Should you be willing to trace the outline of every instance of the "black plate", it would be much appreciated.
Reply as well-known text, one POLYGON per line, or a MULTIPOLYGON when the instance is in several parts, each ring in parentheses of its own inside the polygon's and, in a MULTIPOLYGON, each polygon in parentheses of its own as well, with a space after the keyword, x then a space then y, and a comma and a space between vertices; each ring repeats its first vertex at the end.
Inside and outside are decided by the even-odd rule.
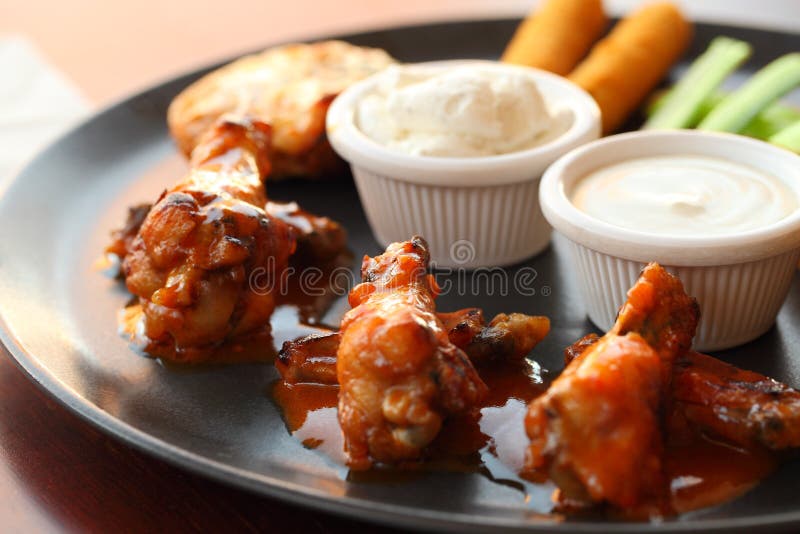
MULTIPOLYGON (((738 500, 654 525, 569 520, 559 525, 534 513, 547 505, 547 492, 531 486, 528 505, 522 492, 477 474, 434 473, 386 484, 347 481, 344 470, 319 453, 305 449, 289 435, 266 391, 277 374, 271 365, 244 365, 183 371, 169 370, 155 361, 137 356, 116 333, 116 312, 128 298, 118 284, 98 274, 93 265, 105 245, 109 230, 121 223, 127 204, 153 198, 170 180, 168 170, 147 174, 175 153, 165 127, 165 109, 175 93, 203 72, 194 72, 148 90, 99 113, 46 150, 10 186, 0 201, 0 302, 2 306, 2 340, 28 374, 63 403, 108 432, 169 461, 226 482, 313 507, 399 525, 466 530, 484 528, 574 531, 639 530, 680 531, 703 529, 744 529, 759 525, 800 527, 800 463, 792 462, 738 500)), ((563 241, 556 239, 552 248, 524 265, 535 269, 534 296, 490 294, 460 295, 456 291, 440 298, 440 310, 480 305, 490 314, 511 310, 551 316, 554 329, 533 355, 551 373, 560 371, 562 348, 590 330, 563 241)), ((518 21, 496 20, 401 28, 344 37, 352 43, 383 47, 400 60, 415 61, 461 57, 496 58, 518 21)), ((797 280, 775 328, 758 341, 722 355, 727 360, 800 385, 800 299, 797 280)), ((272 197, 296 199, 307 208, 343 221, 350 234, 350 248, 358 254, 378 252, 351 182, 332 183, 288 183, 270 187, 272 197)), ((713 36, 724 33, 753 43, 756 53, 744 71, 749 72, 780 54, 800 49, 799 36, 699 24, 692 54, 699 52, 713 36)))

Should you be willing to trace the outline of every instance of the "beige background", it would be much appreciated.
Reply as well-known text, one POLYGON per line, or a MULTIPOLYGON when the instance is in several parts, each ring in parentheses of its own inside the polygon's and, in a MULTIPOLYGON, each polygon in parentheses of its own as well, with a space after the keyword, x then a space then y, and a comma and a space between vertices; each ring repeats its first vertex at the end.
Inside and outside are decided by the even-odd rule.
MULTIPOLYGON (((512 16, 526 13, 537 0, 172 0, 0 0, 0 33, 17 33, 29 39, 43 52, 44 56, 77 85, 91 102, 101 105, 174 74, 222 58, 277 42, 346 31, 355 31, 421 21, 512 16)), ((682 0, 685 9, 695 18, 800 31, 800 0, 682 0)), ((619 13, 641 2, 637 0, 605 0, 609 11, 619 13)))

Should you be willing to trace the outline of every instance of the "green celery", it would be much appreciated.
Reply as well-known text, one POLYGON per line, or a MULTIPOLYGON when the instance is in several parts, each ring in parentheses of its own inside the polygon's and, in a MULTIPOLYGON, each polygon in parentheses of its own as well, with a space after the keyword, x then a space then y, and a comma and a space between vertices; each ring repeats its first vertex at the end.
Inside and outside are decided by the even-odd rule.
POLYGON ((726 37, 716 37, 710 44, 706 51, 695 60, 684 75, 666 96, 665 100, 656 112, 645 123, 644 128, 653 129, 689 128, 695 126, 700 120, 704 104, 714 93, 721 83, 749 57, 752 51, 751 46, 746 42, 726 37))
POLYGON ((781 146, 800 154, 800 119, 793 124, 785 128, 769 138, 769 142, 779 146, 781 146))
POLYGON ((754 117, 740 133, 749 136, 764 140, 768 139, 772 136, 794 123, 800 120, 800 109, 781 102, 776 102, 766 108, 754 117))
POLYGON ((800 53, 791 53, 778 58, 760 70, 747 81, 743 86, 731 94, 711 111, 698 125, 698 129, 739 133, 762 110, 770 104, 800 84, 800 53))

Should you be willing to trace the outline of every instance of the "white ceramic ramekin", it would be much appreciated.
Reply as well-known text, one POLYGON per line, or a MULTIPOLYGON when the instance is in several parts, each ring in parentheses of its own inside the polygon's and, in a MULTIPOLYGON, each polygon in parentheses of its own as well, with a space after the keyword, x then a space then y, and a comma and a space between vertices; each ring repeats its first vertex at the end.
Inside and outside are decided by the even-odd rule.
POLYGON ((437 266, 471 268, 510 265, 540 252, 549 244, 551 229, 542 216, 538 200, 539 181, 545 168, 566 152, 599 136, 599 109, 588 94, 564 78, 543 71, 486 61, 442 61, 412 65, 415 71, 436 73, 458 66, 474 64, 484 69, 513 70, 523 72, 536 82, 547 105, 571 116, 571 124, 562 135, 537 147, 508 154, 484 157, 438 157, 412 156, 383 146, 360 132, 355 119, 355 110, 360 100, 375 89, 381 78, 380 73, 350 87, 335 99, 327 114, 327 133, 332 146, 351 166, 360 197, 373 233, 382 245, 405 240, 416 234, 425 236, 430 245, 432 263, 437 266))
POLYGON ((800 209, 774 224, 751 231, 721 236, 672 236, 633 231, 598 220, 575 208, 569 197, 575 184, 592 171, 612 164, 639 157, 691 154, 714 157, 741 163, 770 174, 782 180, 800 198, 800 156, 760 141, 736 135, 686 131, 642 131, 608 137, 576 149, 560 159, 547 170, 541 182, 540 199, 544 215, 553 227, 569 239, 581 289, 590 319, 602 330, 610 329, 629 289, 646 263, 657 261, 681 278, 688 293, 697 298, 701 309, 701 322, 694 346, 696 350, 711 351, 734 347, 759 337, 771 327, 787 295, 800 255, 800 209))

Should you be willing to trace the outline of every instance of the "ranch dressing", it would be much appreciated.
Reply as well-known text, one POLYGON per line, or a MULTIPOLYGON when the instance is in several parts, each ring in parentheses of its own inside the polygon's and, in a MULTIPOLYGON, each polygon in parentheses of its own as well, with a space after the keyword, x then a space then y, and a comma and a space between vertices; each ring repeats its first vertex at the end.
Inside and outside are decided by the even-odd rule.
POLYGON ((734 234, 768 226, 781 220, 798 208, 797 194, 778 178, 745 165, 716 158, 691 155, 672 155, 635 159, 601 168, 580 180, 573 189, 571 200, 577 208, 600 220, 627 229, 663 235, 689 236, 734 234))
POLYGON ((563 123, 552 117, 535 81, 526 73, 514 68, 503 70, 485 68, 479 65, 458 66, 435 74, 407 65, 391 67, 384 72, 376 90, 361 101, 357 107, 356 121, 361 131, 378 143, 409 155, 448 157, 479 157, 510 153, 538 146, 560 135, 565 129, 563 123))

